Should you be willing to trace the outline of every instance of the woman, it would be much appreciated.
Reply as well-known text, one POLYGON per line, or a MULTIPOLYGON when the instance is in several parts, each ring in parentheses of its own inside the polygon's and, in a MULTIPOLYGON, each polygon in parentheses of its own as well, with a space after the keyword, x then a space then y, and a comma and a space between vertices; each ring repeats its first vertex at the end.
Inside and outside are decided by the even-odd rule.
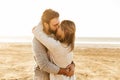
MULTIPOLYGON (((55 39, 48 36, 43 32, 43 27, 39 28, 41 27, 37 28, 34 28, 33 31, 34 36, 45 46, 47 47, 50 58, 50 60, 58 66, 62 68, 66 68, 67 65, 71 64, 71 63, 73 60, 73 52, 74 46, 75 34, 75 30, 76 30, 74 22, 73 22, 69 20, 65 20, 63 21, 62 21, 58 29, 57 30, 55 39), (39 29, 41 30, 38 30, 39 29)), ((65 75, 52 74, 51 72, 50 76, 50 80, 75 80, 75 77, 74 76, 70 77, 64 76, 65 75)))

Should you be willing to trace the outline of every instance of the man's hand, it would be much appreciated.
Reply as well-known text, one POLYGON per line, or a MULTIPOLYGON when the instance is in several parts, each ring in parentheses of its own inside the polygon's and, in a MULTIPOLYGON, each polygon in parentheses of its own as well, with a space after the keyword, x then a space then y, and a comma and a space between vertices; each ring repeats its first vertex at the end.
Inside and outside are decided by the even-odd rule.
POLYGON ((70 77, 74 75, 75 65, 76 64, 72 63, 65 68, 60 68, 59 72, 58 73, 58 74, 63 75, 69 76, 70 77))
POLYGON ((75 69, 75 65, 76 64, 72 63, 66 67, 69 71, 65 74, 68 76, 73 76, 74 74, 75 69))
POLYGON ((67 72, 68 74, 69 70, 66 68, 60 68, 59 72, 57 73, 61 75, 66 75, 67 72))

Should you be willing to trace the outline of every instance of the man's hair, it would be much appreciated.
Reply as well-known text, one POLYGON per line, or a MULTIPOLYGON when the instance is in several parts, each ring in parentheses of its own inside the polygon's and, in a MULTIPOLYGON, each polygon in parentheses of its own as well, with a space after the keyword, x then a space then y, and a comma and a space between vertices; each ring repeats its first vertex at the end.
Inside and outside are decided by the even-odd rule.
POLYGON ((63 20, 65 21, 62 21, 60 25, 61 25, 61 29, 64 31, 65 37, 63 42, 68 44, 68 47, 70 45, 71 46, 71 50, 75 49, 74 48, 75 36, 76 27, 73 21, 67 20, 63 20))
POLYGON ((41 17, 42 22, 43 26, 44 26, 43 22, 44 24, 46 22, 48 25, 53 18, 58 18, 59 17, 59 13, 51 9, 46 9, 43 13, 41 17))

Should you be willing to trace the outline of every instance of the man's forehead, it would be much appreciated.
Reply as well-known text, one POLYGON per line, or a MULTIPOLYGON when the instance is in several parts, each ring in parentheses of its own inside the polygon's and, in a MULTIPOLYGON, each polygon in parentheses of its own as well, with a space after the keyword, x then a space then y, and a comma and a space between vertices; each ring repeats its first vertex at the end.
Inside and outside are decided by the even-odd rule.
POLYGON ((59 23, 60 22, 56 22, 52 23, 52 25, 58 25, 59 23))
POLYGON ((55 18, 51 20, 51 24, 55 25, 53 24, 59 24, 59 19, 57 18, 55 18))

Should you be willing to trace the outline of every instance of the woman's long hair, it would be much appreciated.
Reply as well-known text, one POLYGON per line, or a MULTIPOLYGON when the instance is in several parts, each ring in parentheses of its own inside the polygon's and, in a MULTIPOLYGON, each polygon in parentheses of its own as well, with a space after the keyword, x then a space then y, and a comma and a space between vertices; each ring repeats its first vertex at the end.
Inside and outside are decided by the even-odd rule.
POLYGON ((60 25, 62 30, 64 31, 65 37, 63 41, 63 43, 66 43, 68 45, 66 46, 71 46, 71 50, 75 49, 74 48, 75 37, 75 33, 76 29, 74 22, 69 20, 63 20, 60 25))

